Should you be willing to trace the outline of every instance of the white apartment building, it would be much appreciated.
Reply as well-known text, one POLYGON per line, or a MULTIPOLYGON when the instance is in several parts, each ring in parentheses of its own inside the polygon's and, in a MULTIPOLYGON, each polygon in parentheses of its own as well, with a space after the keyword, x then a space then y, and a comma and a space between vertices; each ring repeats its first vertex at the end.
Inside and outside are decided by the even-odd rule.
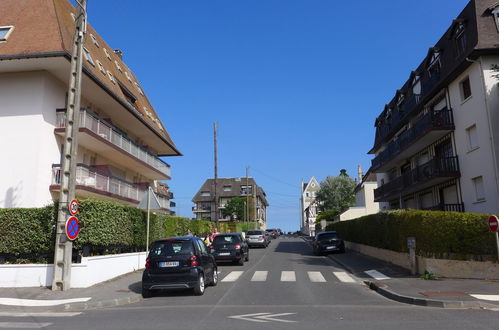
POLYGON ((499 4, 496 0, 472 0, 458 16, 434 47, 430 48, 425 58, 376 119, 376 134, 374 146, 370 152, 376 156, 372 161, 371 171, 377 174, 378 188, 374 190, 375 202, 387 202, 390 209, 421 209, 485 213, 499 213, 499 186, 498 182, 499 144, 499 84, 498 72, 494 67, 499 64, 499 4))
MULTIPOLYGON (((0 207, 40 207, 51 203, 59 197, 60 181, 61 147, 65 129, 65 113, 76 8, 67 0, 1 0, 0 5, 0 101, 0 149, 2 153, 0 189, 0 207)), ((170 166, 159 157, 181 155, 146 96, 136 77, 123 61, 121 52, 110 47, 92 27, 88 26, 84 44, 82 95, 78 141, 76 197, 81 199, 90 197, 111 200, 137 206, 148 186, 154 186, 164 210, 169 211, 172 196, 166 185, 158 181, 170 179, 170 166)))
POLYGON ((319 211, 318 206, 316 200, 316 193, 320 190, 320 186, 314 176, 307 182, 301 182, 301 195, 300 199, 301 211, 301 221, 300 228, 301 232, 307 235, 311 236, 315 236, 315 226, 317 218, 319 211))

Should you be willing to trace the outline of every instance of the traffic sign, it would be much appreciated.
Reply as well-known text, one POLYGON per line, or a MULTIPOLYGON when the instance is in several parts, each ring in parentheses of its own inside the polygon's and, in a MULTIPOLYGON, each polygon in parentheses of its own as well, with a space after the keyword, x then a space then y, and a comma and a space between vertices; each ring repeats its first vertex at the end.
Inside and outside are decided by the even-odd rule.
POLYGON ((79 210, 79 205, 77 200, 72 200, 69 205, 69 210, 70 214, 74 216, 78 214, 79 210))
POLYGON ((498 217, 493 215, 489 217, 488 222, 489 229, 493 232, 498 232, 499 225, 499 221, 498 217))
POLYGON ((69 240, 73 240, 77 238, 79 234, 80 228, 78 219, 74 216, 72 216, 66 221, 65 232, 66 230, 66 235, 69 240))

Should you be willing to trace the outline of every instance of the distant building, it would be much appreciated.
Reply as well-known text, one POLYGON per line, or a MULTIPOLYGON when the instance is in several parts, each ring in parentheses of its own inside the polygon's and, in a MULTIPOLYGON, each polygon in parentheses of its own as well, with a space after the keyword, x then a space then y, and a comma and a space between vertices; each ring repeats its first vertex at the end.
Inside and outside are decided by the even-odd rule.
MULTIPOLYGON (((216 197, 218 201, 218 209, 215 209, 215 179, 207 179, 191 201, 195 204, 193 211, 196 219, 200 219, 212 221, 231 221, 230 217, 223 217, 222 212, 229 200, 235 197, 242 197, 246 199, 250 202, 250 221, 256 220, 259 224, 261 228, 266 228, 267 218, 266 209, 269 204, 267 200, 265 191, 257 185, 255 180, 250 177, 248 178, 245 177, 241 178, 218 178, 216 181, 216 197)), ((237 221, 242 221, 245 219, 237 219, 237 221)))
MULTIPOLYGON (((68 0, 1 0, 0 5, 0 123, 2 159, 0 171, 3 175, 0 181, 0 207, 38 207, 50 204, 59 198, 61 177, 62 148, 65 131, 67 94, 75 26, 75 9, 68 0)), ((170 166, 159 157, 181 155, 147 97, 136 77, 123 60, 123 53, 109 46, 89 24, 84 42, 81 106, 77 113, 80 119, 78 142, 76 174, 76 197, 80 199, 93 198, 114 201, 136 207, 143 198, 148 186, 153 187, 165 213, 169 213, 172 195, 165 184, 159 180, 170 180, 170 166)))
POLYGON ((395 94, 375 120, 376 133, 373 147, 370 151, 375 157, 372 161, 371 172, 376 173, 378 186, 374 191, 374 201, 388 203, 390 209, 418 209, 486 213, 491 214, 499 212, 499 106, 499 82, 497 66, 499 62, 499 4, 497 0, 474 0, 469 2, 436 44, 428 50, 424 60, 410 73, 409 78, 395 94))
POLYGON ((354 219, 366 215, 378 213, 382 208, 384 203, 379 203, 374 201, 374 191, 377 187, 376 175, 369 171, 364 176, 359 165, 359 182, 354 191, 355 195, 355 206, 351 207, 343 213, 339 215, 339 220, 341 221, 354 219))
POLYGON ((300 199, 301 209, 301 224, 300 228, 301 232, 307 235, 314 236, 315 234, 315 228, 316 220, 318 213, 318 206, 316 202, 316 193, 321 188, 314 176, 307 182, 302 181, 301 186, 301 195, 300 199))

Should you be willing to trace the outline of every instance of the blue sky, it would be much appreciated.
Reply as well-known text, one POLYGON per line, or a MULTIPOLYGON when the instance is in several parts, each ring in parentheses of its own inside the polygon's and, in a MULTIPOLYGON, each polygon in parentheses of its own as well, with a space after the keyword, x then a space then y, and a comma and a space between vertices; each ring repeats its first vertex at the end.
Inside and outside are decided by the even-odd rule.
POLYGON ((320 181, 329 175, 337 175, 343 167, 352 176, 356 176, 357 164, 368 170, 372 156, 366 155, 374 141, 374 119, 423 59, 429 47, 433 46, 468 2, 464 0, 386 0, 382 1, 286 0, 174 0, 160 1, 110 0, 106 1, 88 0, 89 22, 110 45, 124 52, 124 60, 136 75, 167 129, 184 157, 163 158, 172 166, 172 180, 168 182, 174 193, 178 214, 191 217, 192 198, 206 179, 213 176, 213 121, 218 122, 219 177, 245 176, 245 166, 250 166, 250 174, 266 192, 271 205, 268 209, 268 226, 290 231, 298 229, 300 182, 314 176, 320 181))

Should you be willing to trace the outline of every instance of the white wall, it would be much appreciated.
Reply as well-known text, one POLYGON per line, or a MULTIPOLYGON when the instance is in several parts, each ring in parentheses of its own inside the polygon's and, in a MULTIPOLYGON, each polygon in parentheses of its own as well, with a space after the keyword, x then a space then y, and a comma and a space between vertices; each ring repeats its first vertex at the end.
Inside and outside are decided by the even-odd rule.
MULTIPOLYGON (((143 268, 145 264, 146 253, 144 252, 114 255, 100 256, 82 258, 81 264, 72 264, 71 275, 71 288, 82 288, 89 287, 98 283, 106 281, 124 274, 138 270, 143 268)), ((10 264, 8 265, 0 265, 0 287, 48 287, 52 285, 53 269, 53 264, 30 264, 24 265, 10 264)))
POLYGON ((378 185, 376 182, 366 182, 362 184, 362 188, 356 193, 356 200, 357 202, 355 207, 351 207, 346 211, 340 214, 340 221, 349 220, 357 218, 366 215, 378 213, 380 210, 380 203, 374 201, 374 189, 376 189, 378 185))
POLYGON ((2 162, 0 162, 0 172, 2 176, 0 183, 0 207, 39 207, 49 204, 52 200, 49 190, 51 179, 51 164, 60 162, 60 154, 58 144, 54 134, 54 130, 56 119, 56 108, 64 108, 65 98, 65 91, 61 83, 47 73, 41 71, 37 72, 15 73, 0 74, 0 130, 2 138, 0 142, 0 148, 2 155, 2 162))

